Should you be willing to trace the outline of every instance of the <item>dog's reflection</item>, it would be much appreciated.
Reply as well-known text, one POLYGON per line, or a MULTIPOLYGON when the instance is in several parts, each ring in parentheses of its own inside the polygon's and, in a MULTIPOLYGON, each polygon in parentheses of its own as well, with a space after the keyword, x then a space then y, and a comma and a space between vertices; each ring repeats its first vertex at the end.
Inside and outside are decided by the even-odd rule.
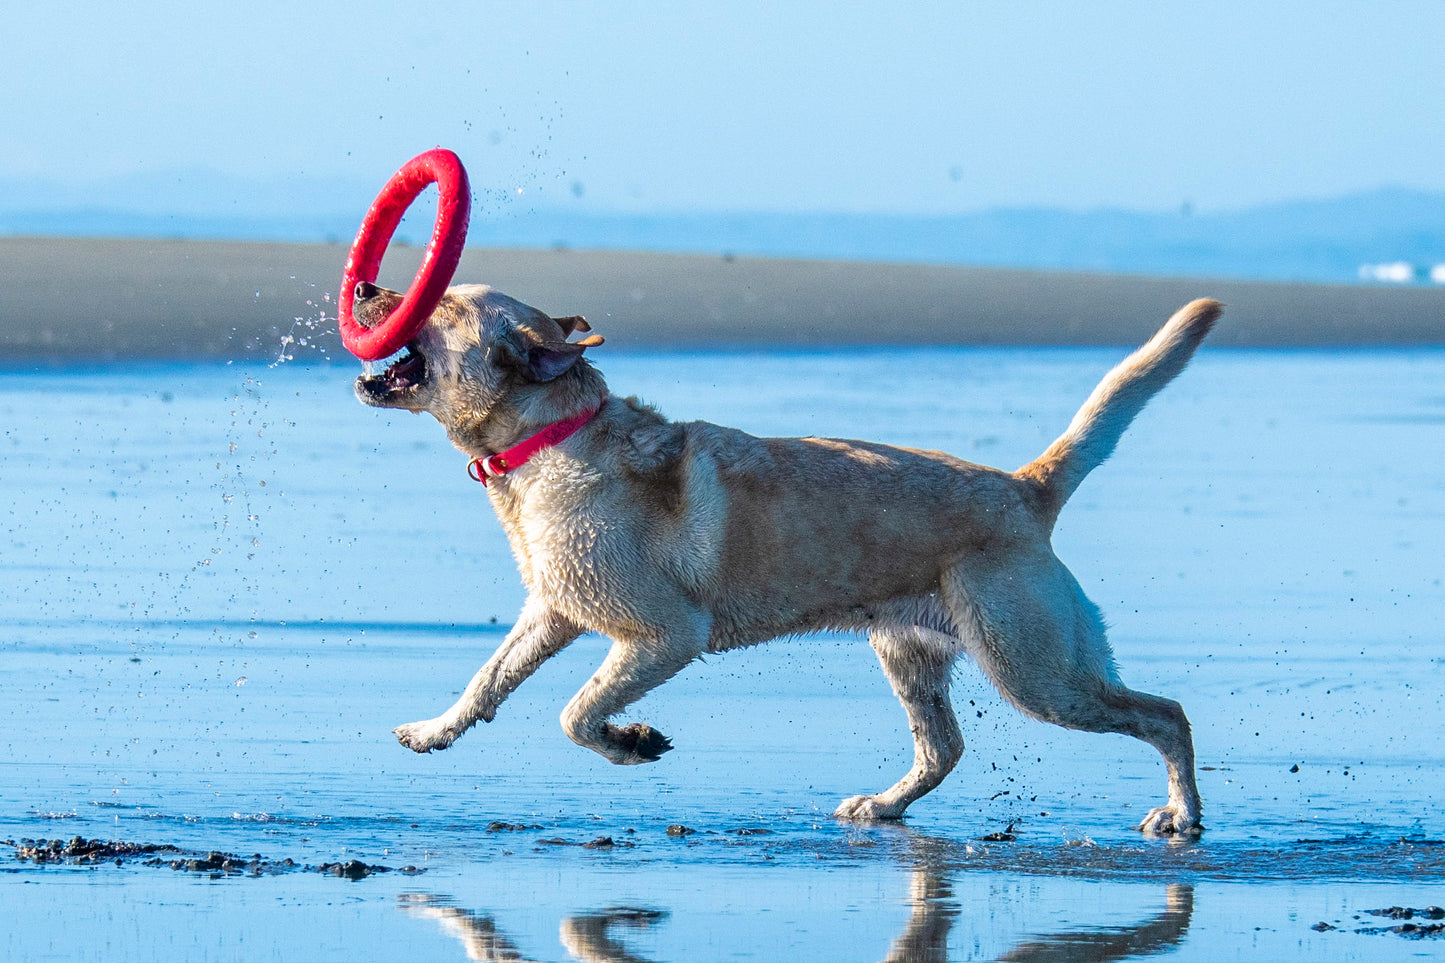
POLYGON ((399 906, 405 911, 423 918, 436 920, 446 934, 455 938, 462 944, 469 960, 491 963, 491 961, 515 961, 526 963, 532 959, 523 956, 512 942, 498 931, 493 920, 488 916, 452 906, 447 898, 420 894, 403 894, 398 897, 399 906))
POLYGON ((1187 932, 1193 912, 1193 888, 1184 884, 1170 884, 1166 890, 1166 908, 1148 921, 1132 927, 1102 928, 1052 935, 1021 944, 997 959, 1017 963, 1103 963, 1155 955, 1180 944, 1187 932))
MULTIPOLYGON (((1104 963, 1154 955, 1181 943, 1189 928, 1193 910, 1193 889, 1186 884, 1169 884, 1164 911, 1135 926, 1092 929, 1044 936, 1019 944, 997 959, 1017 963, 1104 963)), ((885 963, 948 963, 948 937, 961 910, 946 876, 926 865, 915 868, 910 883, 910 916, 902 933, 893 942, 885 963)), ((647 963, 646 959, 629 951, 623 942, 624 930, 640 931, 667 920, 667 911, 633 907, 614 907, 567 917, 560 923, 560 939, 568 954, 581 963, 647 963)), ((468 959, 482 963, 526 963, 534 958, 524 956, 514 943, 498 931, 490 916, 457 908, 444 898, 423 893, 399 896, 400 906, 408 913, 435 920, 464 946, 468 959)))
POLYGON ((915 867, 910 879, 910 916, 902 934, 894 942, 884 963, 944 963, 948 960, 947 939, 955 920, 960 913, 960 907, 952 896, 952 890, 946 877, 928 865, 915 867))
MULTIPOLYGON (((667 912, 643 908, 615 907, 565 918, 561 924, 559 937, 568 954, 582 963, 648 963, 645 959, 630 952, 613 934, 614 927, 636 930, 644 929, 667 918, 667 912)), ((445 932, 461 942, 469 959, 483 963, 502 961, 509 963, 530 963, 533 958, 523 956, 514 943, 500 933, 489 916, 460 909, 450 904, 449 900, 426 894, 406 894, 399 897, 400 906, 409 913, 438 921, 445 932)))
POLYGON ((643 958, 628 952, 623 945, 612 937, 611 930, 615 926, 641 930, 667 918, 668 914, 663 911, 636 908, 618 907, 569 917, 563 920, 560 929, 560 939, 566 949, 575 959, 584 963, 645 963, 643 958))

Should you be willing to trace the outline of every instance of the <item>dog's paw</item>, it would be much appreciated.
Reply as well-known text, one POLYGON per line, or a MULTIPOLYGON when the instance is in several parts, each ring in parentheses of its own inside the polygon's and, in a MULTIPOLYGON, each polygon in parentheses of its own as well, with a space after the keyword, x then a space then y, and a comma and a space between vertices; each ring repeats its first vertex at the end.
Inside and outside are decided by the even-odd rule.
POLYGON ((400 744, 418 753, 426 753, 447 748, 453 743, 459 734, 442 724, 437 719, 400 725, 392 730, 397 737, 400 744))
POLYGON ((1198 816, 1186 814, 1181 806, 1167 805, 1152 809, 1135 829, 1147 835, 1162 836, 1193 836, 1201 834, 1204 827, 1199 823, 1198 816))
POLYGON ((620 752, 614 761, 623 765, 632 765, 657 761, 662 754, 673 749, 670 739, 648 725, 640 723, 634 723, 620 728, 609 726, 611 740, 620 752))
POLYGON ((861 795, 844 800, 837 808, 833 814, 835 818, 858 821, 876 821, 901 819, 906 806, 884 803, 877 796, 861 795))

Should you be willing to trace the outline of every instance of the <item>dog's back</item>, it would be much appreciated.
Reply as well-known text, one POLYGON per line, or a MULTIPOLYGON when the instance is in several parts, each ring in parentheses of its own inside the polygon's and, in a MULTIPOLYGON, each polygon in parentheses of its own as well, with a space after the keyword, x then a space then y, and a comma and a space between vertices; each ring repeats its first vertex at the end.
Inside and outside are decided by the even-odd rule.
POLYGON ((672 522, 653 522, 645 538, 654 552, 670 560, 685 590, 713 615, 712 648, 726 648, 829 627, 866 625, 877 605, 938 592, 943 573, 968 554, 983 553, 1006 566, 1014 545, 1046 545, 1059 510, 1088 472, 1106 459, 1132 419, 1185 365, 1220 313, 1219 303, 1200 299, 1179 310, 1148 342, 1105 376, 1060 438, 1037 459, 1013 474, 943 454, 860 441, 816 438, 760 438, 705 422, 671 424, 629 399, 623 452, 636 493, 625 500, 635 506, 671 506, 672 522))
POLYGON ((691 477, 714 476, 724 505, 716 555, 716 592, 706 601, 718 619, 714 633, 718 647, 746 644, 780 635, 867 622, 872 606, 937 591, 941 574, 960 554, 1003 547, 1014 538, 1036 539, 1047 531, 1028 502, 1033 488, 1008 474, 945 454, 850 440, 810 438, 757 438, 732 429, 697 422, 688 426, 688 456, 709 461, 710 471, 692 470, 691 477))

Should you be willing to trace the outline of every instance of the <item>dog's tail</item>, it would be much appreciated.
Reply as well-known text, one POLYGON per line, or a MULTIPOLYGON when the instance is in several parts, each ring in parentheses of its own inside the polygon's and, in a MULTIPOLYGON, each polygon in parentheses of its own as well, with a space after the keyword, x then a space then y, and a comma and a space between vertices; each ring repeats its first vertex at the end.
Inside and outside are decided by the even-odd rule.
POLYGON ((1215 300, 1197 299, 1177 311, 1155 335, 1105 376, 1072 420, 1067 430, 1037 459, 1018 470, 1017 475, 1037 483, 1042 497, 1041 507, 1050 524, 1088 473, 1107 459, 1125 430, 1147 402, 1183 369, 1221 313, 1222 305, 1215 300))

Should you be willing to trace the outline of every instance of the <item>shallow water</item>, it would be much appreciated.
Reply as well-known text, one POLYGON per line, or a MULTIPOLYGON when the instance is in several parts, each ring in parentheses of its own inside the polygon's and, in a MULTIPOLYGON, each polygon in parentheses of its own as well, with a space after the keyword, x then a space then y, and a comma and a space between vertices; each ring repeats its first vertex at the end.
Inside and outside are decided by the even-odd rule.
MULTIPOLYGON (((354 859, 400 869, 354 881, 300 870, 251 877, 143 865, 36 865, 0 848, 0 901, 15 923, 0 930, 0 952, 13 959, 827 959, 1124 959, 1167 952, 1175 959, 1396 959, 1442 945, 1374 931, 1400 924, 1368 909, 1445 904, 1445 831, 1439 815, 1445 603, 1442 514, 1445 352, 1206 353, 1150 407, 1063 513, 1055 547, 1105 613, 1125 680, 1183 701, 1194 725, 1208 833, 1191 844, 1145 839, 1128 828, 1163 795, 1163 769, 1153 751, 1124 737, 1075 734, 1021 718, 967 665, 954 687, 969 749, 955 773, 896 826, 841 826, 827 816, 841 797, 890 785, 912 759, 905 720, 864 642, 843 636, 795 640, 707 659, 645 699, 634 712, 670 735, 678 748, 655 766, 614 768, 561 735, 556 713, 601 659, 606 642, 586 637, 540 670, 498 715, 444 753, 416 757, 394 744, 389 728, 445 709, 510 624, 523 596, 504 538, 463 462, 431 419, 364 409, 350 398, 350 366, 174 367, 0 374, 0 484, 8 510, 0 566, 0 840, 105 838, 316 864, 354 859), (1015 841, 981 840, 1012 826, 1015 841)), ((830 434, 942 449, 1011 468, 1041 452, 1120 351, 874 350, 827 353, 626 353, 601 359, 614 391, 639 394, 676 418, 708 418, 764 434, 830 434)))

